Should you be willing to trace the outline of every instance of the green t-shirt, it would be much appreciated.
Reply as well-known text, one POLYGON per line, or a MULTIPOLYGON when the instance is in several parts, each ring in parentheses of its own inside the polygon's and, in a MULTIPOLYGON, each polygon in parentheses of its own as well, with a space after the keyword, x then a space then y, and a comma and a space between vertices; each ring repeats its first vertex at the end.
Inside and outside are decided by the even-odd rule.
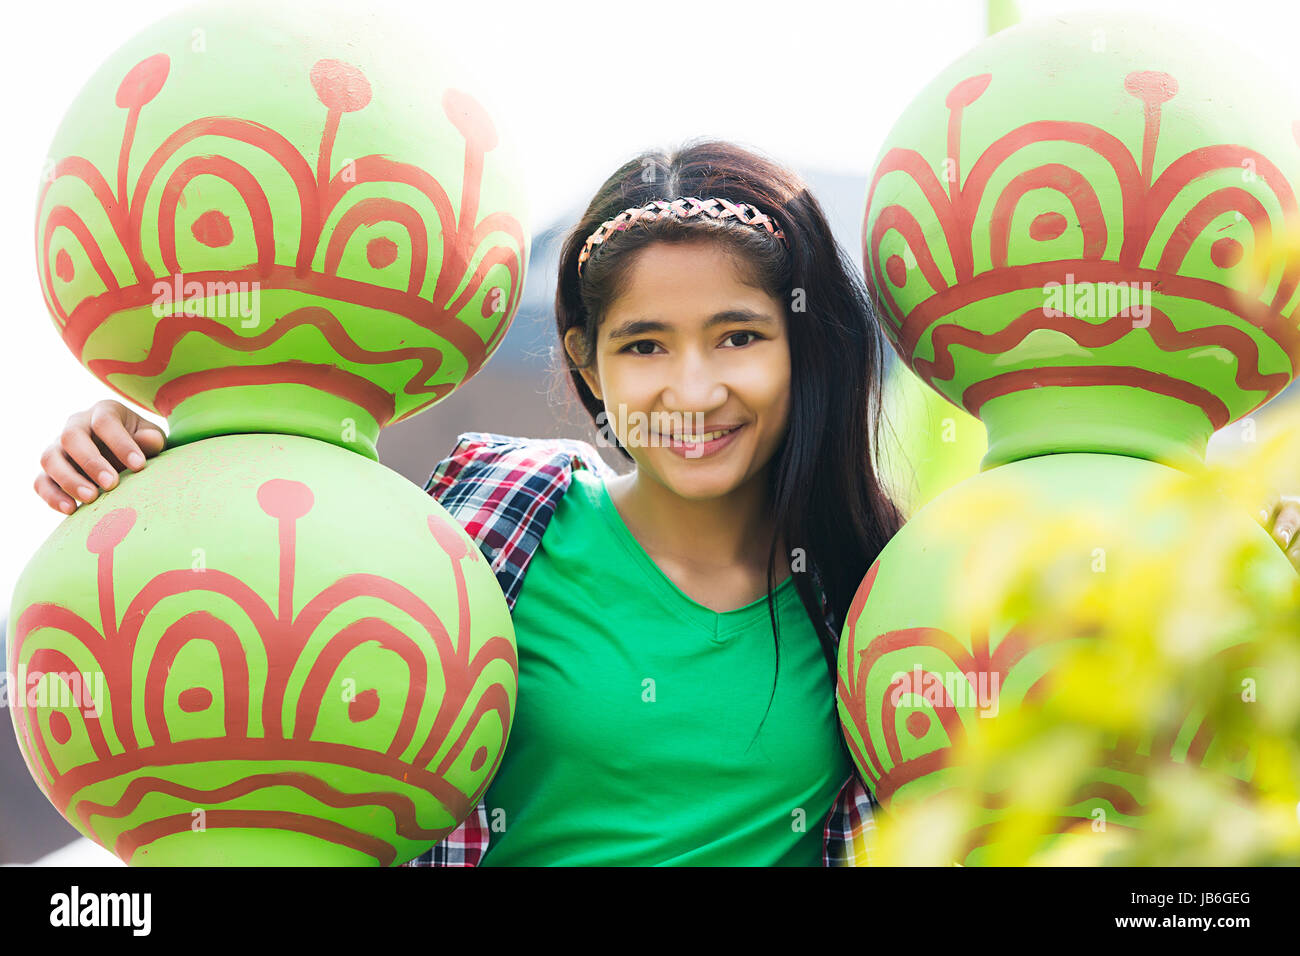
POLYGON ((780 677, 767 721, 754 741, 771 690, 776 658, 765 598, 721 614, 687 597, 653 562, 622 521, 599 476, 577 470, 531 561, 513 613, 519 656, 518 706, 501 766, 485 797, 491 834, 482 866, 577 865, 821 865, 823 823, 851 768, 840 743, 833 689, 815 632, 789 578, 775 591, 781 636, 780 677))

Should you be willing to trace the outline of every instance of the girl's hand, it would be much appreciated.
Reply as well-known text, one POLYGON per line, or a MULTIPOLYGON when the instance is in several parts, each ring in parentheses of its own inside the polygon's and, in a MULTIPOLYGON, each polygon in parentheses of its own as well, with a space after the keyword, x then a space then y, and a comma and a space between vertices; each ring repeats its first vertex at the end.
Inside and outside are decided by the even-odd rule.
POLYGON ((108 490, 117 484, 119 472, 128 468, 137 472, 145 466, 145 458, 155 456, 165 448, 166 436, 156 425, 142 418, 121 403, 113 400, 105 400, 70 417, 58 440, 46 449, 39 460, 44 470, 34 482, 34 490, 49 506, 70 515, 80 502, 92 502, 102 489, 108 490))
POLYGON ((1284 550, 1291 562, 1300 570, 1300 496, 1291 496, 1275 495, 1266 508, 1260 511, 1265 527, 1284 550))

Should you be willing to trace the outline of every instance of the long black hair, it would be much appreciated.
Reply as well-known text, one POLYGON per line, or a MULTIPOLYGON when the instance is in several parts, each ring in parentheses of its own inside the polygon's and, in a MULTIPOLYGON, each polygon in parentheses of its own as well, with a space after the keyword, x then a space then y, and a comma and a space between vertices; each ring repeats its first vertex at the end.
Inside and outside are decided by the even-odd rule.
MULTIPOLYGON (((778 675, 780 638, 773 596, 779 539, 793 550, 789 560, 798 595, 818 635, 835 686, 837 634, 865 571, 903 522, 902 514, 881 485, 876 458, 885 349, 858 267, 836 243, 820 205, 797 175, 768 159, 732 143, 707 140, 687 143, 671 154, 652 150, 630 159, 603 184, 565 240, 560 257, 556 304, 557 330, 562 346, 570 329, 581 329, 587 365, 593 360, 599 322, 620 293, 637 251, 654 242, 699 241, 702 237, 719 242, 750 268, 751 282, 785 303, 791 363, 791 386, 788 429, 768 468, 768 496, 776 530, 767 557, 767 603, 776 649, 778 675), (705 216, 643 220, 596 247, 578 275, 578 257, 590 233, 627 208, 680 197, 720 198, 751 205, 775 219, 787 238, 788 249, 763 229, 705 216), (828 622, 821 603, 824 595, 832 620, 828 622)), ((569 378, 594 424, 604 410, 566 350, 569 378)))

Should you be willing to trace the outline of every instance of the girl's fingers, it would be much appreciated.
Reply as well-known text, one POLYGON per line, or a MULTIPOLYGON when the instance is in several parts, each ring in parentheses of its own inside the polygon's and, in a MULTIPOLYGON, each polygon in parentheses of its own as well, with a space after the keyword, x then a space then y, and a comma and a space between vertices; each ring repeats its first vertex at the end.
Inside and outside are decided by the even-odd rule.
POLYGON ((98 494, 98 489, 92 481, 74 465, 59 445, 51 445, 41 456, 40 463, 45 473, 53 483, 69 496, 83 502, 93 501, 98 494))
POLYGON ((146 419, 138 419, 132 431, 133 437, 146 458, 155 456, 166 448, 166 435, 162 430, 146 419))
POLYGON ((42 472, 34 482, 34 488, 38 495, 52 508, 66 514, 71 514, 76 508, 76 502, 58 486, 48 474, 42 472))
MULTIPOLYGON (((69 425, 63 432, 58 443, 65 456, 89 478, 95 483, 106 489, 116 486, 118 472, 117 468, 109 462, 102 451, 84 427, 69 425)), ((51 474, 62 485, 58 475, 51 474)))
MULTIPOLYGON (((90 424, 96 441, 115 456, 117 461, 137 472, 145 463, 145 457, 142 449, 120 418, 110 412, 97 410, 92 415, 90 424)), ((113 474, 113 481, 116 482, 117 470, 113 474)))

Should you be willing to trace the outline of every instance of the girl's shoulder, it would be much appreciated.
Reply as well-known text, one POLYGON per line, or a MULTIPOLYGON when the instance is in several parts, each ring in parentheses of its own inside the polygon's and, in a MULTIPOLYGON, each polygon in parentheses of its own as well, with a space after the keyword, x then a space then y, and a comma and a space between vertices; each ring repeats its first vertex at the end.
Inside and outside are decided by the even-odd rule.
POLYGON ((532 439, 482 432, 462 433, 451 453, 437 464, 423 488, 466 530, 490 563, 512 608, 523 574, 564 492, 571 486, 575 472, 588 471, 604 479, 617 475, 590 443, 572 439, 532 439))
POLYGON ((596 449, 587 442, 573 439, 535 439, 484 432, 468 432, 460 435, 451 453, 439 462, 424 485, 424 490, 448 508, 448 497, 456 501, 477 489, 512 487, 540 492, 556 480, 565 479, 577 470, 588 470, 603 478, 617 474, 603 460, 596 449))

